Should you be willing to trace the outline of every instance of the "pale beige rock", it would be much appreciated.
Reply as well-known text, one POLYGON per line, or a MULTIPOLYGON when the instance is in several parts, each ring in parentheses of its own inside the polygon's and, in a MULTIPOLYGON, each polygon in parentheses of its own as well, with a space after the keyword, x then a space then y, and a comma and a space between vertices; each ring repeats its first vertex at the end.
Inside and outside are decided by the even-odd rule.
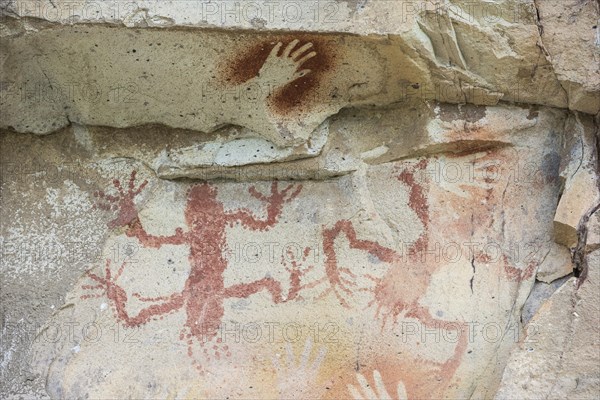
POLYGON ((600 101, 598 5, 595 1, 522 0, 474 1, 351 0, 258 2, 230 0, 167 1, 17 0, 0 3, 0 398, 326 398, 596 398, 600 387, 598 348, 599 237, 598 116, 600 101))
MULTIPOLYGON (((1 79, 8 84, 0 105, 5 116, 1 124, 21 132, 50 133, 73 122, 81 125, 123 127, 157 124, 209 133, 226 124, 240 125, 253 131, 253 137, 267 140, 280 147, 305 145, 315 129, 329 116, 350 104, 384 103, 397 96, 399 84, 393 85, 386 94, 382 90, 386 81, 384 51, 395 56, 401 53, 385 40, 356 37, 249 33, 239 36, 226 31, 204 31, 200 34, 192 30, 130 29, 96 25, 50 26, 32 21, 35 30, 27 32, 21 25, 19 32, 0 39, 7 52, 1 79), (303 49, 297 56, 289 50, 303 49), (313 55, 303 64, 300 59, 313 55), (313 44, 311 49, 302 46, 313 44)), ((407 69, 408 58, 397 58, 393 68, 406 70, 407 78, 416 74, 407 69)))
POLYGON ((591 252, 597 250, 600 246, 600 211, 596 211, 590 218, 587 227, 587 236, 585 252, 591 252))
POLYGON ((600 19, 600 5, 594 1, 572 1, 551 0, 547 1, 535 1, 538 12, 541 35, 541 44, 547 52, 548 58, 569 99, 569 108, 592 114, 598 113, 600 109, 600 29, 597 24, 600 19))
POLYGON ((500 399, 536 399, 541 398, 570 399, 574 398, 589 399, 596 397, 600 387, 600 357, 597 350, 600 343, 600 334, 598 330, 599 306, 597 297, 600 290, 600 253, 596 251, 586 257, 590 269, 588 276, 579 289, 576 288, 577 279, 573 278, 564 284, 539 311, 527 326, 523 341, 513 351, 503 377, 502 383, 495 398, 500 399))
POLYGON ((572 256, 570 250, 564 246, 555 243, 546 257, 540 266, 537 272, 536 279, 546 283, 550 283, 573 272, 572 256))
POLYGON ((479 108, 473 107, 433 103, 414 103, 411 107, 399 106, 376 110, 346 109, 315 131, 308 144, 292 148, 281 148, 252 137, 252 132, 232 127, 224 128, 211 135, 183 130, 171 131, 157 126, 129 129, 116 132, 107 128, 78 126, 75 131, 78 142, 99 157, 122 157, 133 156, 148 165, 160 178, 231 179, 242 181, 281 179, 325 179, 350 173, 357 170, 364 164, 374 165, 429 154, 483 150, 511 145, 509 135, 536 126, 537 120, 528 109, 516 107, 502 107, 479 108), (425 135, 405 134, 417 129, 424 129, 425 135), (465 126, 468 132, 477 132, 476 136, 469 137, 464 133, 465 126), (106 141, 114 141, 114 146, 105 146, 106 141), (484 127, 494 125, 493 131, 484 127), (510 125, 503 124, 507 120, 511 121, 510 125))
POLYGON ((577 115, 568 119, 565 127, 567 135, 566 139, 565 156, 562 161, 561 172, 561 177, 565 180, 563 194, 558 205, 554 221, 555 241, 572 249, 577 245, 579 224, 583 217, 590 212, 600 201, 600 190, 598 184, 599 177, 597 147, 597 127, 592 119, 584 116, 577 115))
MULTIPOLYGON (((354 366, 358 361, 364 380, 381 374, 389 389, 401 382, 408 396, 489 397, 519 330, 520 310, 528 296, 537 269, 552 249, 552 222, 559 192, 558 182, 560 138, 551 127, 564 125, 565 112, 549 109, 532 110, 508 106, 480 108, 423 104, 386 110, 346 110, 330 122, 327 146, 351 160, 352 172, 334 179, 303 181, 300 195, 282 206, 280 221, 268 230, 253 233, 239 224, 227 227, 224 248, 211 249, 211 254, 221 254, 227 262, 221 278, 225 288, 271 278, 279 282, 290 300, 277 303, 266 288, 244 297, 223 299, 219 323, 223 340, 202 345, 196 336, 186 337, 187 309, 162 315, 134 328, 127 328, 113 310, 117 298, 102 291, 89 275, 80 277, 36 344, 36 371, 47 380, 47 392, 53 397, 177 397, 338 398, 352 395, 347 386, 362 387, 354 366), (281 327, 294 323, 302 328, 302 338, 290 342, 293 359, 301 361, 306 338, 311 337, 314 346, 307 358, 324 358, 318 369, 300 379, 285 374, 290 365, 281 327), (330 281, 331 261, 326 232, 336 226, 352 226, 360 243, 341 232, 333 241, 337 264, 348 268, 342 285, 330 281), (74 322, 79 323, 76 337, 50 343, 52 328, 74 322), (296 299, 286 266, 306 270, 300 282, 307 285, 296 299), (298 253, 294 262, 282 250, 289 244, 309 248, 307 260, 298 253), (463 321, 470 327, 457 343, 452 326, 463 321), (362 242, 388 248, 377 256, 360 248, 362 242), (91 322, 101 337, 83 335, 79 328, 91 322), (254 342, 249 329, 261 325, 263 339, 254 342), (275 343, 267 340, 266 325, 277 327, 275 343), (437 331, 427 319, 449 326, 437 331), (335 331, 335 343, 326 339, 335 331), (356 342, 363 343, 357 356, 356 342), (312 333, 318 324, 319 338, 312 333), (366 129, 374 135, 360 135, 366 129)), ((85 161, 82 171, 115 168, 115 175, 95 179, 94 187, 114 195, 110 180, 116 175, 127 188, 127 169, 137 169, 148 184, 136 201, 143 227, 152 235, 172 235, 178 227, 190 229, 185 212, 194 212, 188 197, 198 183, 162 181, 139 162, 119 157, 132 149, 142 131, 126 130, 133 136, 112 141, 99 130, 78 128, 45 138, 76 147, 85 161)), ((106 277, 105 262, 110 258, 112 275, 127 294, 126 312, 132 317, 149 305, 143 299, 176 296, 187 283, 195 262, 187 245, 164 244, 161 248, 146 247, 120 229, 113 229, 92 269, 93 274, 106 277), (135 262, 128 261, 120 274, 123 254, 114 252, 126 243, 134 244, 135 262)), ((227 212, 246 209, 264 218, 265 203, 251 195, 250 186, 267 195, 271 183, 212 181, 211 185, 227 212)), ((131 154, 153 160, 164 132, 158 129, 144 132, 154 138, 131 154)), ((271 165, 240 165, 238 170, 270 171, 271 165)), ((279 170, 311 159, 283 161, 279 170)), ((188 146, 181 131, 172 146, 188 146)), ((211 226, 217 227, 223 222, 211 211, 211 226)), ((107 223, 115 217, 112 212, 104 215, 107 223)), ((220 301, 210 309, 219 311, 220 301)))
MULTIPOLYGON (((152 1, 128 5, 125 11, 117 2, 16 2, 8 4, 5 13, 18 19, 4 18, 2 45, 8 50, 3 62, 4 95, 1 106, 7 117, 2 124, 22 132, 49 133, 71 123, 126 127, 157 122, 171 127, 209 132, 225 124, 237 124, 252 130, 255 136, 275 143, 278 147, 304 145, 315 128, 341 108, 360 105, 389 104, 413 98, 437 100, 442 102, 493 105, 501 101, 568 107, 590 113, 598 112, 588 100, 599 93, 594 84, 581 90, 563 89, 591 81, 582 71, 594 71, 595 58, 573 75, 561 76, 560 82, 541 45, 534 2, 508 1, 499 6, 459 1, 445 4, 375 1, 352 7, 346 2, 329 2, 313 22, 308 14, 301 14, 298 27, 309 35, 271 34, 255 28, 262 18, 249 18, 241 2, 160 3, 152 1), (301 45, 311 42, 317 55, 302 66, 283 57, 265 57, 278 41, 289 44, 296 36, 301 45), (222 65, 247 67, 243 84, 235 76, 223 77, 222 65), (230 30, 198 29, 209 26, 255 29, 232 39, 230 30), (312 69, 306 77, 294 78, 300 68, 312 69), (118 80, 101 71, 118 71, 118 80), (327 14, 335 11, 336 19, 327 21, 327 14), (292 104, 301 93, 300 105, 292 104), (223 85, 228 78, 234 85, 223 85), (123 24, 130 29, 108 24, 123 24)), ((294 30, 293 18, 271 19, 265 28, 294 30)), ((286 12, 298 6, 297 1, 274 2, 286 12)))
MULTIPOLYGON (((570 275, 557 279, 549 283, 546 283, 537 279, 525 303, 521 312, 521 321, 526 326, 532 318, 547 301, 565 282, 571 278, 573 274, 571 273, 570 275)), ((539 276, 539 269, 538 274, 539 276)))

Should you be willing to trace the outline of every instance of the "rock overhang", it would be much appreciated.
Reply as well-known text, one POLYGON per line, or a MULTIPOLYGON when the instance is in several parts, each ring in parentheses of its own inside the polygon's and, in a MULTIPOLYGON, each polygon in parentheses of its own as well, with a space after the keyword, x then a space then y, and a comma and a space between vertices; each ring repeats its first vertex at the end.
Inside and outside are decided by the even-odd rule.
POLYGON ((305 145, 315 128, 344 107, 384 106, 421 99, 460 104, 493 105, 503 102, 547 105, 595 114, 599 108, 593 80, 571 73, 566 81, 555 69, 556 63, 543 45, 534 2, 509 2, 487 7, 461 1, 450 2, 445 7, 428 2, 292 2, 183 1, 167 5, 160 2, 144 2, 135 6, 106 2, 14 2, 4 6, 3 46, 8 50, 3 59, 3 125, 21 132, 50 133, 72 123, 125 128, 149 123, 210 133, 228 123, 244 127, 279 147, 305 145), (311 22, 297 25, 289 18, 255 27, 248 13, 249 5, 279 7, 287 12, 296 7, 315 7, 341 13, 335 23, 317 12, 311 22), (314 52, 313 58, 288 67, 289 73, 278 74, 276 65, 286 61, 282 49, 296 39, 298 43, 291 52, 312 45, 296 58, 314 52), (18 64, 28 71, 19 77, 9 75, 18 64), (268 55, 280 41, 284 45, 273 58, 268 55), (307 76, 292 75, 302 69, 307 76), (369 15, 387 16, 369 20, 369 15))

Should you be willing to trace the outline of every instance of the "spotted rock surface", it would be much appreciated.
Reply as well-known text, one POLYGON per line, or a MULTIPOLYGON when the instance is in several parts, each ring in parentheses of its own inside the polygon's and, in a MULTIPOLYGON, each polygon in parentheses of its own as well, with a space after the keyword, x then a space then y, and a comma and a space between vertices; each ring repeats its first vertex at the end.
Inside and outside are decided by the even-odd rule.
POLYGON ((149 1, 130 3, 55 0, 51 2, 12 1, 0 3, 0 281, 0 394, 2 398, 337 399, 412 398, 595 398, 600 389, 598 312, 599 184, 598 168, 600 91, 597 2, 499 1, 484 6, 460 0, 439 4, 398 1, 329 1, 312 8, 307 2, 171 2, 149 1))

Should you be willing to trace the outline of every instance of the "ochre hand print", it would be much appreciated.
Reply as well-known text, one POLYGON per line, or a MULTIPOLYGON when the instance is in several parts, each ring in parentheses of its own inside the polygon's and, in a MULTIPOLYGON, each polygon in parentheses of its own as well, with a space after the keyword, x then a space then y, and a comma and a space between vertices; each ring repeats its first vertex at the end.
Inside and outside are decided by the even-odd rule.
POLYGON ((296 48, 300 40, 294 39, 282 50, 282 42, 278 42, 272 49, 260 70, 257 76, 264 82, 272 83, 273 87, 278 88, 304 76, 308 75, 312 71, 309 69, 300 69, 304 63, 317 55, 316 51, 310 51, 313 46, 310 42, 296 48))
POLYGON ((127 191, 123 190, 120 181, 114 179, 113 184, 118 192, 119 196, 111 196, 101 192, 96 195, 106 202, 99 206, 106 210, 118 210, 119 216, 109 223, 110 227, 126 227, 127 236, 137 238, 144 247, 159 248, 164 245, 186 245, 190 247, 189 261, 191 270, 182 291, 166 296, 146 298, 136 293, 131 294, 142 301, 156 303, 130 316, 126 309, 128 294, 117 282, 127 264, 122 264, 116 273, 111 269, 111 261, 107 260, 103 276, 90 272, 86 273, 94 284, 83 285, 82 289, 89 290, 94 294, 81 296, 85 299, 104 295, 110 300, 117 319, 126 327, 136 327, 184 307, 187 315, 185 326, 179 338, 187 341, 189 354, 199 372, 204 372, 203 364, 194 357, 193 348, 194 338, 203 347, 204 359, 218 358, 228 355, 229 348, 219 343, 211 343, 212 355, 205 345, 217 336, 224 313, 223 300, 231 298, 245 298, 262 291, 267 291, 275 304, 295 299, 300 289, 301 272, 290 268, 290 280, 288 293, 284 293, 281 283, 272 278, 268 277, 249 283, 244 283, 225 287, 223 274, 229 265, 223 254, 226 244, 226 227, 238 222, 244 227, 256 231, 265 231, 277 224, 285 204, 296 198, 303 187, 291 185, 280 191, 277 182, 272 182, 270 195, 265 195, 257 191, 254 186, 249 188, 250 195, 266 204, 266 219, 258 219, 248 208, 226 213, 222 203, 217 201, 217 189, 206 183, 195 185, 189 190, 185 215, 188 231, 178 228, 172 236, 155 236, 146 232, 139 218, 134 199, 146 185, 146 180, 136 189, 135 184, 136 171, 132 171, 127 191))
POLYGON ((225 59, 220 67, 221 75, 219 81, 225 87, 239 87, 252 92, 258 89, 261 99, 252 105, 257 108, 264 101, 267 110, 273 115, 286 116, 301 111, 306 112, 309 105, 321 95, 318 91, 327 73, 331 72, 336 64, 336 46, 334 40, 315 35, 300 34, 292 35, 273 36, 256 42, 230 58, 225 59))

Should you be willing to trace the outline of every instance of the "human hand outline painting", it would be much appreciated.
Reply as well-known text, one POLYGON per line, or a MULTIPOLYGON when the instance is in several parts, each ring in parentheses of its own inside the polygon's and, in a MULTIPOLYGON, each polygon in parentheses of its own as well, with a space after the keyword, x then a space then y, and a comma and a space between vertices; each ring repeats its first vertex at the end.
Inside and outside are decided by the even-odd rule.
POLYGON ((272 363, 276 370, 279 394, 281 399, 298 398, 302 397, 307 398, 311 398, 320 397, 319 389, 316 384, 316 382, 321 365, 325 358, 327 351, 326 347, 321 347, 311 360, 311 356, 313 344, 311 336, 306 340, 302 354, 296 357, 290 343, 286 343, 286 362, 282 364, 277 355, 272 358, 272 363))
POLYGON ((296 146, 305 143, 309 136, 322 121, 312 127, 310 131, 306 129, 323 109, 324 104, 328 106, 332 100, 328 88, 332 77, 331 73, 338 65, 340 46, 336 39, 309 34, 273 34, 254 39, 240 41, 234 50, 217 65, 218 73, 210 84, 207 91, 216 105, 222 105, 222 113, 233 123, 246 127, 280 147, 296 146))
POLYGON ((257 78, 262 82, 271 84, 273 89, 277 89, 311 73, 311 69, 300 69, 306 62, 317 55, 317 51, 310 51, 313 47, 313 43, 309 42, 297 48, 295 47, 301 42, 297 39, 293 39, 279 54, 284 42, 279 41, 272 49, 260 70, 257 78))
MULTIPOLYGON (((354 385, 348 384, 348 389, 354 400, 388 400, 395 399, 388 393, 380 373, 374 369, 373 374, 374 388, 362 374, 358 373, 356 375, 358 383, 359 383, 358 388, 354 385)), ((403 382, 399 381, 396 388, 396 399, 401 400, 409 400, 403 382)))

